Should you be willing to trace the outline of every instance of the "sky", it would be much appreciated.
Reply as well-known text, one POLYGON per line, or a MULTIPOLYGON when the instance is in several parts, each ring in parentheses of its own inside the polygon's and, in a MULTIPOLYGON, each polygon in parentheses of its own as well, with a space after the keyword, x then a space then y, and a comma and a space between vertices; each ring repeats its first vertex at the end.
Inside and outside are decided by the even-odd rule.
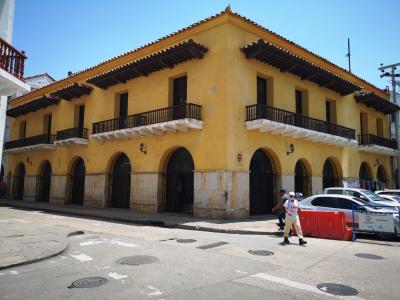
POLYGON ((68 71, 76 72, 133 49, 222 11, 229 3, 232 10, 248 18, 344 68, 348 69, 347 52, 347 37, 351 42, 351 62, 352 72, 382 89, 389 84, 388 79, 380 79, 380 73, 377 69, 381 63, 386 65, 400 62, 399 14, 400 10, 400 1, 396 0, 304 0, 300 1, 288 0, 203 0, 199 1, 183 0, 155 0, 149 1, 123 0, 16 0, 13 40, 13 44, 17 49, 26 50, 27 57, 25 77, 47 72, 56 79, 61 79, 67 76, 68 71))

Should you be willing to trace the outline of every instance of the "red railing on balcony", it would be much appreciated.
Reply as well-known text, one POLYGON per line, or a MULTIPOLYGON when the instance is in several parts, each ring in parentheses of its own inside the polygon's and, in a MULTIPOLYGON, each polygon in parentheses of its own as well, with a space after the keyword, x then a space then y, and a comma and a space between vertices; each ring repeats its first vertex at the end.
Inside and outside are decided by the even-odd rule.
POLYGON ((0 38, 0 68, 4 70, 20 80, 22 80, 24 76, 24 64, 26 57, 24 51, 20 52, 4 40, 0 38))

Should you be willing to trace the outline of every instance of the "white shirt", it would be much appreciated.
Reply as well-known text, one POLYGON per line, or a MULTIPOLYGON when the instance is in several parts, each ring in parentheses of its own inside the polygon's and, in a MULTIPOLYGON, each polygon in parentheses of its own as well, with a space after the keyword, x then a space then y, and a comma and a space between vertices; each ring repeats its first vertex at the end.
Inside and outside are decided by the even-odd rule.
POLYGON ((284 207, 287 208, 287 212, 288 210, 291 214, 291 216, 290 217, 287 213, 286 218, 296 219, 299 219, 298 214, 299 205, 297 200, 295 198, 293 201, 290 199, 285 201, 284 207))

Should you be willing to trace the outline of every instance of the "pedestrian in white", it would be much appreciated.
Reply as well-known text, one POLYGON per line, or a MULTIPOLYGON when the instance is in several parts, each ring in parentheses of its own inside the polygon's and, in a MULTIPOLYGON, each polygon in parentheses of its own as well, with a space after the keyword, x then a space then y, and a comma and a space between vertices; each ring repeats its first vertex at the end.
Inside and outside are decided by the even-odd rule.
POLYGON ((286 200, 284 207, 286 212, 286 216, 284 232, 284 244, 288 244, 290 243, 288 237, 289 232, 292 225, 294 225, 297 235, 299 239, 299 245, 303 245, 307 243, 303 238, 303 236, 299 218, 298 213, 299 208, 299 204, 297 200, 295 198, 295 193, 290 191, 289 195, 290 199, 286 200))

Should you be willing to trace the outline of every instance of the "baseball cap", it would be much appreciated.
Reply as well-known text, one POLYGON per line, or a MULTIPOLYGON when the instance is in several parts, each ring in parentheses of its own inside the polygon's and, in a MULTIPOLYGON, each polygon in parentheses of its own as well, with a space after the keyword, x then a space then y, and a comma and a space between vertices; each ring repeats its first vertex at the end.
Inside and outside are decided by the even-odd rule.
POLYGON ((294 198, 295 194, 292 190, 290 193, 289 191, 289 196, 293 196, 294 198))

